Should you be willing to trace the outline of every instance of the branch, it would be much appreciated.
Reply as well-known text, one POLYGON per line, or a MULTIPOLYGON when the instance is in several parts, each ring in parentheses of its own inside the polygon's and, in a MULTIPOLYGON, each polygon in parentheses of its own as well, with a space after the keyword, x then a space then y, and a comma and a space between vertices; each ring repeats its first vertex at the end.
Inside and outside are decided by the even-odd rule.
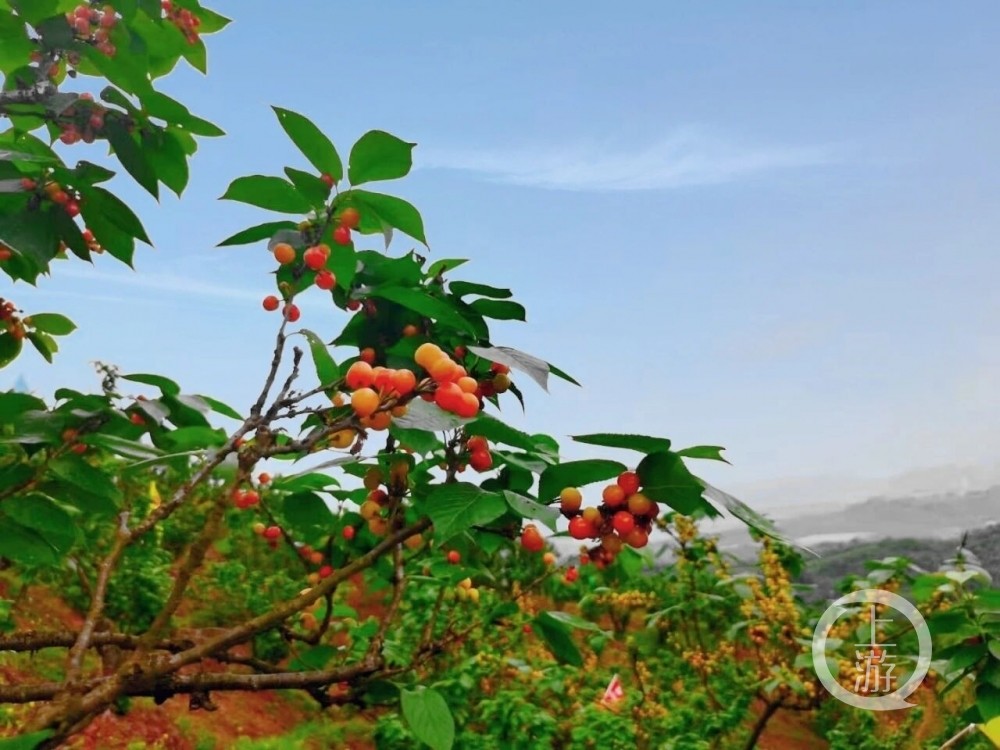
MULTIPOLYGON (((46 648, 71 648, 80 635, 70 631, 23 631, 23 632, 0 636, 0 651, 31 652, 46 648)), ((89 640, 89 647, 115 646, 124 649, 133 649, 137 647, 140 639, 132 635, 102 632, 95 632, 89 640)), ((194 642, 188 639, 160 641, 153 645, 153 649, 174 652, 178 652, 194 647, 194 642)))

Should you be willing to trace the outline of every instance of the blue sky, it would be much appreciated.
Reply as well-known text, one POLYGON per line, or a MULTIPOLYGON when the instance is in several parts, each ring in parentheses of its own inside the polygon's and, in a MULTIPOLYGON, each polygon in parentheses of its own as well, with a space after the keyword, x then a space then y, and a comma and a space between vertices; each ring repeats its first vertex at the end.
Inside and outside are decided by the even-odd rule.
MULTIPOLYGON (((418 143, 412 176, 386 188, 407 197, 423 211, 432 256, 472 259, 457 276, 510 287, 529 310, 529 323, 497 326, 495 340, 549 358, 585 383, 582 390, 557 382, 548 396, 527 382, 529 415, 509 414, 520 427, 562 436, 598 430, 642 432, 728 447, 733 466, 707 472, 718 484, 741 487, 792 476, 882 476, 938 464, 992 463, 1000 430, 1000 305, 997 300, 1000 178, 1000 60, 994 50, 1000 10, 994 3, 631 3, 618 7, 579 2, 435 3, 218 0, 210 6, 236 20, 224 33, 209 38, 209 78, 181 70, 162 87, 229 132, 227 138, 202 141, 183 200, 168 196, 158 205, 123 179, 116 188, 138 208, 157 247, 137 254, 137 274, 104 257, 92 268, 75 261, 15 298, 26 310, 67 312, 81 325, 51 367, 29 354, 0 375, 0 388, 22 375, 41 393, 63 384, 96 388, 89 361, 102 358, 130 371, 157 371, 236 405, 248 404, 265 368, 275 318, 259 309, 274 265, 262 247, 212 249, 234 230, 277 216, 216 199, 234 177, 304 165, 270 114, 270 103, 303 112, 325 128, 344 155, 362 132, 377 127, 418 143)), ((326 335, 344 322, 317 299, 305 303, 302 323, 326 335)))

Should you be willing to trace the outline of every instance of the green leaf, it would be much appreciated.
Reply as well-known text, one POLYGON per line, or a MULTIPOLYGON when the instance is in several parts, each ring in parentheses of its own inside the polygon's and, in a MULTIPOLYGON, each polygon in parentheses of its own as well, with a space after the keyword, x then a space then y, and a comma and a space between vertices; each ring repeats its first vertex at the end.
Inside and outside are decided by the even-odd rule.
POLYGON ((163 435, 162 439, 164 444, 172 451, 186 451, 206 449, 223 445, 226 441, 226 435, 224 430, 201 426, 187 426, 178 428, 163 435))
POLYGON ((189 181, 188 158, 178 135, 168 130, 163 130, 153 136, 146 147, 146 152, 159 180, 180 197, 189 181))
POLYGON ((6 332, 0 334, 0 369, 11 363, 21 353, 23 346, 23 340, 15 337, 6 332))
POLYGON ((668 451, 660 451, 647 455, 636 468, 642 484, 642 492, 654 501, 665 503, 682 514, 690 514, 706 505, 702 498, 703 487, 698 480, 687 468, 678 454, 668 451))
POLYGON ((58 350, 58 346, 54 338, 42 332, 34 331, 27 334, 26 337, 32 344, 38 353, 49 363, 53 363, 53 356, 58 350))
POLYGON ((373 213, 380 219, 390 226, 397 229, 427 245, 422 218, 417 209, 407 201, 393 196, 361 190, 352 190, 344 195, 349 197, 351 202, 356 203, 363 217, 365 212, 373 213))
POLYGON ((396 437, 399 444, 413 450, 420 455, 425 455, 444 448, 443 444, 433 432, 421 429, 408 429, 398 425, 398 419, 394 419, 389 428, 389 432, 396 437))
POLYGON ((25 211, 10 213, 0 212, 0 242, 26 258, 38 270, 45 270, 58 250, 58 239, 51 209, 41 209, 34 211, 25 211))
POLYGON ((234 200, 277 212, 301 214, 308 213, 312 208, 310 202, 290 183, 278 177, 257 175, 238 178, 231 183, 226 192, 220 199, 225 200, 234 200))
POLYGON ((574 441, 592 445, 638 451, 644 454, 661 451, 666 451, 670 449, 671 441, 667 439, 640 435, 599 433, 571 437, 574 441))
POLYGON ((526 316, 526 312, 524 307, 518 303, 504 300, 483 299, 481 298, 473 301, 470 305, 471 309, 481 316, 499 320, 512 320, 525 321, 526 316))
POLYGON ((230 406, 220 401, 208 396, 201 395, 200 398, 215 412, 239 421, 243 421, 243 416, 230 406))
POLYGON ((701 478, 697 480, 703 485, 705 497, 721 504, 733 515, 751 527, 788 545, 812 552, 779 531, 772 521, 754 510, 738 499, 711 485, 701 478))
POLYGON ((284 171, 291 182, 303 197, 308 199, 312 206, 318 209, 324 207, 329 196, 330 190, 320 178, 313 174, 286 166, 284 171))
POLYGON ((109 476, 100 470, 92 466, 81 457, 73 454, 64 454, 50 461, 49 466, 51 473, 68 483, 77 487, 93 495, 109 499, 116 504, 122 500, 121 492, 109 476))
POLYGON ((422 289, 399 286, 375 287, 369 295, 392 301, 426 317, 435 319, 441 323, 455 329, 470 333, 474 333, 470 325, 466 320, 456 309, 446 302, 432 296, 422 289))
POLYGON ((415 690, 402 690, 400 694, 402 714, 412 734, 421 742, 436 750, 451 750, 455 736, 454 718, 446 701, 437 691, 419 685, 415 690))
POLYGON ((325 502, 317 495, 311 492, 297 492, 285 498, 283 505, 283 514, 287 522, 295 529, 303 532, 308 530, 325 529, 329 530, 333 523, 334 519, 332 512, 325 502))
POLYGON ((1000 689, 990 684, 979 684, 976 688, 976 704, 983 721, 989 721, 1000 716, 1000 689))
POLYGON ((510 426, 488 414, 482 414, 473 421, 466 425, 465 431, 468 436, 476 435, 484 437, 492 442, 505 444, 533 452, 537 450, 537 443, 531 436, 510 426))
POLYGON ((190 134, 208 137, 217 137, 225 135, 224 131, 212 123, 194 115, 184 105, 161 92, 151 90, 140 97, 144 109, 149 116, 160 119, 170 124, 179 125, 190 134))
POLYGON ((71 515, 51 498, 37 492, 21 495, 14 495, 3 502, 3 511, 7 516, 26 528, 34 530, 58 552, 64 554, 71 549, 77 538, 77 528, 71 515))
POLYGON ((511 290, 494 287, 482 284, 462 281, 451 281, 449 284, 449 289, 451 293, 460 298, 467 295, 476 295, 498 299, 506 299, 512 296, 511 290))
POLYGON ((412 165, 412 150, 416 144, 406 142, 384 131, 372 130, 362 136, 353 146, 350 154, 348 175, 351 185, 357 185, 371 181, 398 179, 408 174, 412 165))
POLYGON ((729 463, 721 454, 725 449, 724 447, 714 446, 695 446, 689 448, 683 449, 677 452, 679 456, 691 458, 713 460, 729 463))
POLYGON ((613 478, 625 471, 627 467, 619 462, 603 459, 590 459, 563 463, 548 467, 540 476, 538 498, 543 503, 548 503, 557 496, 566 487, 582 487, 589 484, 613 478))
POLYGON ((308 340, 313 358, 319 383, 325 386, 332 384, 340 379, 340 369, 330 354, 326 346, 317 334, 306 328, 299 331, 308 340))
POLYGON ((427 270, 425 275, 429 279, 434 278, 451 270, 467 263, 469 259, 441 259, 432 263, 427 270))
POLYGON ((127 130, 123 122, 118 117, 106 121, 104 133, 114 153, 122 165, 136 181, 155 198, 159 198, 158 187, 158 181, 155 171, 147 159, 142 148, 127 130))
POLYGON ((290 221, 279 221, 263 223, 243 230, 218 243, 218 247, 249 244, 261 241, 266 239, 269 240, 280 230, 296 230, 297 225, 290 221))
POLYGON ((276 107, 272 107, 281 125, 292 141, 311 164, 321 173, 329 174, 337 183, 343 178, 343 164, 333 144, 323 132, 305 116, 289 110, 276 107))
POLYGON ((550 610, 545 613, 550 617, 564 624, 569 627, 594 632, 605 632, 598 625, 579 616, 566 612, 554 610, 550 610))
POLYGON ((15 424, 21 416, 30 411, 44 411, 46 407, 44 401, 28 394, 15 391, 0 392, 0 425, 7 424, 15 424))
POLYGON ((289 662, 289 669, 295 671, 306 671, 323 669, 337 653, 337 649, 332 646, 324 644, 321 644, 304 650, 298 653, 296 657, 289 662))
POLYGON ((59 559, 54 548, 39 535, 36 531, 26 528, 0 513, 0 536, 3 540, 3 556, 17 563, 28 565, 51 565, 57 563, 59 559))
POLYGON ((153 386, 160 389, 163 394, 167 395, 176 396, 180 394, 181 390, 179 385, 175 382, 165 377, 153 374, 137 373, 121 376, 121 379, 153 386))
POLYGON ((537 502, 527 497, 504 489, 503 495, 511 509, 521 517, 539 520, 553 531, 557 531, 557 523, 560 513, 555 509, 537 502))
POLYGON ((69 334, 76 329, 76 325, 68 318, 60 314, 52 313, 35 313, 30 316, 32 326, 36 329, 52 335, 60 336, 69 334))
POLYGON ((532 627, 540 635, 555 658, 561 663, 579 667, 583 665, 582 655, 570 635, 569 627, 563 622, 556 618, 549 612, 542 612, 532 620, 532 627))
POLYGON ((131 440, 107 433, 96 433, 86 435, 82 440, 85 444, 103 448, 109 451, 127 458, 140 459, 147 459, 162 455, 162 451, 154 447, 141 442, 131 440))
POLYGON ((507 505, 503 497, 498 493, 486 491, 470 483, 455 483, 436 486, 428 495, 424 508, 434 524, 435 539, 444 542, 473 526, 485 524, 499 517, 505 512, 507 505))
POLYGON ((13 737, 0 739, 0 750, 34 750, 40 744, 54 735, 54 731, 50 730, 43 730, 13 737))

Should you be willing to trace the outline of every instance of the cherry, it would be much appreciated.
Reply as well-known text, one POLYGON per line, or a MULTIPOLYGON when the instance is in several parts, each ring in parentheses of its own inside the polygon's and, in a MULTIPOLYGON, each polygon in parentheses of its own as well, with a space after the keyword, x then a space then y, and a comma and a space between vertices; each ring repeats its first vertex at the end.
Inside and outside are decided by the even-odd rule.
POLYGON ((368 362, 361 359, 352 364, 345 377, 345 382, 348 388, 352 390, 369 387, 373 385, 375 376, 372 367, 368 362))
POLYGON ((276 296, 272 295, 268 295, 263 299, 262 304, 263 308, 268 312, 272 312, 278 309, 279 305, 279 300, 276 296))
POLYGON ((601 494, 605 505, 611 508, 619 507, 626 502, 626 492, 617 484, 606 486, 601 494))
POLYGON ((419 333, 419 329, 414 325, 410 324, 403 327, 402 333, 404 337, 411 337, 416 335, 419 333))
POLYGON ((263 536, 266 530, 265 525, 261 522, 255 522, 252 527, 253 533, 259 536, 263 536))
POLYGON ((443 351, 435 344, 428 342, 419 346, 416 350, 414 356, 414 361, 419 365, 425 369, 429 369, 430 365, 437 361, 445 356, 443 351))
POLYGON ((491 382, 494 390, 499 394, 507 392, 511 386, 512 382, 508 374, 500 373, 494 376, 491 382))
POLYGON ((21 183, 22 189, 26 191, 33 191, 36 189, 37 185, 36 181, 30 178, 22 178, 21 183))
POLYGON ((597 529, 602 524, 602 516, 599 509, 593 506, 584 509, 581 515, 583 519, 584 519, 597 529))
POLYGON ((378 409, 380 401, 378 393, 370 388, 365 387, 354 391, 351 398, 351 404, 356 414, 360 417, 367 417, 372 415, 378 409))
POLYGON ((330 576, 333 572, 333 568, 328 565, 324 565, 317 571, 320 578, 322 579, 330 576))
POLYGON ((547 552, 542 556, 543 565, 550 566, 554 564, 557 560, 555 554, 551 552, 547 552))
POLYGON ((645 516, 650 515, 653 508, 653 502, 645 495, 639 492, 630 495, 627 499, 627 505, 630 512, 637 516, 645 516))
MULTIPOLYGON (((357 209, 352 207, 348 207, 343 210, 339 217, 339 221, 340 227, 344 227, 348 229, 356 229, 360 222, 360 215, 357 209)), ((347 244, 346 241, 340 244, 347 244)))
POLYGON ((572 537, 576 539, 586 539, 596 537, 596 529, 595 525, 582 516, 578 516, 571 519, 569 523, 569 532, 572 537))
POLYGON ((272 540, 278 540, 281 536, 281 531, 280 527, 272 525, 268 527, 263 531, 263 535, 265 539, 272 540))
POLYGON ((336 278, 333 273, 325 269, 318 273, 315 279, 315 283, 317 287, 323 290, 331 290, 336 284, 336 278))
POLYGON ((471 452, 484 451, 488 451, 488 442, 486 438, 481 436, 473 436, 468 439, 467 444, 467 449, 471 452))
POLYGON ((342 535, 345 540, 350 541, 355 537, 356 532, 355 527, 351 526, 345 526, 342 531, 342 535))
POLYGON ((80 213, 80 209, 79 205, 77 201, 71 199, 65 204, 64 209, 70 217, 77 217, 80 213))
POLYGON ((350 299, 346 304, 346 309, 350 311, 357 311, 361 306, 361 301, 354 299, 350 299))
POLYGON ((461 556, 459 552, 455 550, 450 550, 447 554, 447 561, 451 564, 458 564, 461 558, 461 556))
POLYGON ((456 384, 452 383, 445 383, 437 387, 434 396, 436 404, 446 411, 456 411, 461 403, 464 394, 456 384))
POLYGON ((260 497, 257 491, 251 490, 242 493, 242 507, 246 508, 251 507, 259 503, 260 497))
POLYGON ((470 454, 469 463, 476 472, 483 472, 487 471, 491 468, 493 463, 491 454, 487 451, 476 451, 470 454))
POLYGON ((629 511, 618 511, 612 518, 612 525, 615 531, 622 537, 626 537, 636 528, 635 518, 629 511))
POLYGON ((567 583, 573 583, 577 581, 579 577, 578 569, 574 566, 570 566, 566 571, 564 579, 567 583))
POLYGON ((575 514, 579 510, 582 503, 582 495, 577 488, 567 487, 560 492, 561 509, 564 514, 569 515, 575 514))
POLYGON ((453 356, 457 359, 462 359, 466 356, 467 350, 466 352, 466 347, 459 345, 454 349, 453 356))
POLYGON ((494 361, 491 365, 491 372, 495 374, 507 374, 510 372, 510 368, 506 365, 494 361))
POLYGON ((351 241, 351 234, 350 229, 344 226, 338 226, 333 233, 333 241, 340 245, 348 245, 351 241))
POLYGON ((457 416, 464 418, 471 418, 476 416, 480 409, 480 405, 478 397, 470 393, 463 393, 460 402, 454 410, 457 416))
POLYGON ((303 260, 306 266, 312 270, 317 271, 325 265, 327 257, 318 245, 307 249, 303 255, 303 260))
POLYGON ((646 546, 648 542, 648 533, 642 529, 637 527, 631 531, 625 539, 625 542, 630 546, 638 549, 646 546))
POLYGON ((544 539, 538 530, 534 525, 530 524, 523 529, 521 537, 521 545, 526 551, 534 553, 541 552, 545 545, 544 539))
POLYGON ((405 396, 411 393, 416 387, 417 382, 416 377, 413 372, 407 369, 394 370, 391 377, 391 389, 396 392, 399 396, 405 396))
POLYGON ((370 347, 367 347, 360 350, 359 357, 360 360, 370 365, 374 365, 377 356, 374 348, 370 347))
POLYGON ((317 565, 321 564, 324 558, 322 553, 318 551, 313 551, 309 556, 309 562, 312 564, 317 565))
POLYGON ((261 472, 258 476, 258 480, 259 484, 265 485, 270 483, 272 478, 271 475, 265 472, 261 472))
POLYGON ((272 251, 276 261, 280 264, 285 265, 294 262, 296 255, 294 248, 289 243, 277 243, 272 251))
POLYGON ((138 426, 145 426, 145 421, 141 414, 137 412, 133 412, 129 415, 129 419, 132 424, 138 426))
POLYGON ((527 623, 522 626, 522 632, 525 634, 529 635, 533 633, 533 629, 531 625, 527 623))
POLYGON ((332 189, 335 183, 334 179, 329 173, 324 173, 320 175, 320 180, 326 185, 328 189, 332 189))
POLYGON ((621 473, 617 479, 618 486, 622 488, 626 495, 631 495, 639 491, 640 485, 640 480, 637 474, 631 471, 628 471, 621 473))
POLYGON ((463 392, 475 394, 479 390, 478 382, 473 378, 466 376, 458 378, 455 382, 461 388, 463 392))
POLYGON ((290 303, 285 306, 284 313, 285 318, 290 322, 295 323, 300 317, 300 309, 295 305, 290 303))

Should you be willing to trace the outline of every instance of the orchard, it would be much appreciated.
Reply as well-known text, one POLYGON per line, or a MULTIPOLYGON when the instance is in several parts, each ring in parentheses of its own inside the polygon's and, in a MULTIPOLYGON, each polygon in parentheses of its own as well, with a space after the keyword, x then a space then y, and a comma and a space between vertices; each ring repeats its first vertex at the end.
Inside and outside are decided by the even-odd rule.
MULTIPOLYGON (((260 208, 262 221, 216 243, 265 261, 275 288, 245 312, 273 319, 273 339, 260 345, 259 395, 247 405, 184 390, 182 373, 125 372, 104 363, 95 393, 62 388, 46 399, 13 389, 0 394, 0 748, 123 747, 134 738, 161 747, 195 747, 107 728, 182 705, 189 715, 220 723, 245 698, 283 702, 308 730, 273 740, 245 736, 240 747, 358 746, 457 748, 753 748, 781 716, 808 717, 810 729, 852 748, 869 732, 888 748, 942 742, 970 722, 984 724, 1000 714, 1000 596, 964 557, 942 572, 913 576, 905 564, 886 562, 857 584, 912 592, 933 628, 938 669, 921 689, 921 706, 896 723, 840 705, 823 691, 808 659, 815 613, 796 596, 792 580, 803 558, 764 517, 692 473, 689 462, 725 460, 717 446, 674 447, 665 437, 630 434, 628 427, 571 438, 591 451, 633 456, 562 461, 556 437, 517 430, 502 415, 525 406, 529 389, 572 377, 544 359, 492 340, 490 322, 526 318, 510 290, 463 278, 465 261, 432 254, 421 215, 407 200, 374 188, 410 173, 416 144, 380 130, 369 130, 342 154, 309 116, 277 106, 259 113, 299 151, 301 164, 274 175, 233 176, 222 198, 260 208), (760 541, 759 564, 741 570, 696 525, 725 511, 750 526, 760 541), (580 554, 561 559, 551 546, 554 534, 576 541, 580 554), (42 616, 36 604, 47 596, 72 615, 42 616), (625 697, 601 700, 615 674, 625 697), (303 310, 302 298, 321 299, 327 311, 303 310)), ((11 281, 0 294, 0 367, 53 357, 76 324, 57 311, 21 309, 17 291, 81 262, 142 264, 141 245, 152 244, 141 219, 113 190, 129 179, 151 194, 184 192, 196 152, 224 133, 156 88, 180 64, 207 71, 206 43, 230 21, 193 0, 0 0, 0 269, 11 281)), ((844 620, 838 677, 853 682, 852 630, 866 623, 844 620)), ((191 211, 224 212, 224 205, 191 206, 191 211)))

